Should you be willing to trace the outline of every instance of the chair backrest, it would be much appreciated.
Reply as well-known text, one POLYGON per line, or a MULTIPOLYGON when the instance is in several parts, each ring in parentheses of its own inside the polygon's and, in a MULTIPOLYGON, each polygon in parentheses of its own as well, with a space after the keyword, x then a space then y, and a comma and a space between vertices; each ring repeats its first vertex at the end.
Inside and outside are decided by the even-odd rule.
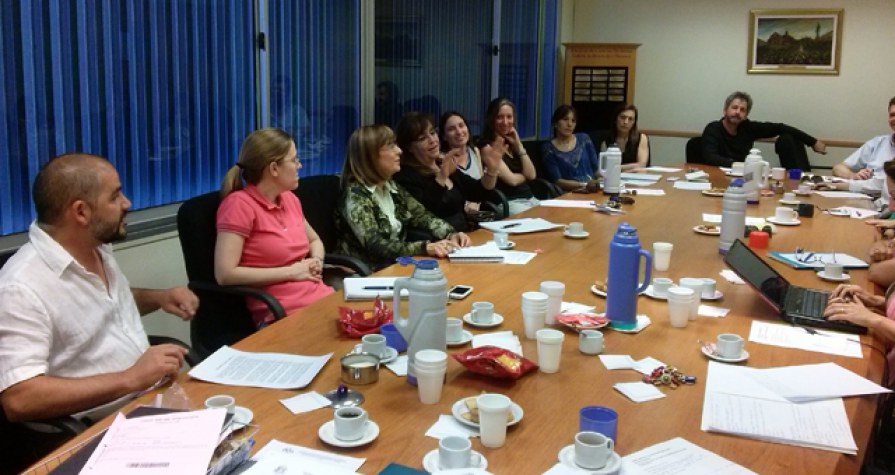
MULTIPOLYGON (((212 284, 216 282, 214 274, 214 252, 216 241, 216 213, 221 200, 219 192, 215 191, 191 198, 182 204, 177 215, 177 223, 180 242, 187 274, 191 284, 197 282, 212 284)), ((200 355, 205 356, 224 344, 231 344, 254 332, 255 328, 243 296, 206 291, 190 285, 201 301, 197 313, 191 321, 191 342, 193 347, 200 355)))
POLYGON ((321 239, 327 252, 333 251, 336 245, 338 237, 338 232, 335 225, 334 213, 341 194, 340 179, 339 175, 316 175, 316 176, 301 177, 298 188, 294 191, 301 203, 305 218, 321 239))
POLYGON ((546 140, 523 140, 522 144, 529 156, 536 170, 537 177, 544 178, 546 179, 547 175, 543 163, 543 147, 546 140))
POLYGON ((689 138, 686 144, 685 153, 687 163, 703 163, 702 152, 702 137, 700 136, 689 138))

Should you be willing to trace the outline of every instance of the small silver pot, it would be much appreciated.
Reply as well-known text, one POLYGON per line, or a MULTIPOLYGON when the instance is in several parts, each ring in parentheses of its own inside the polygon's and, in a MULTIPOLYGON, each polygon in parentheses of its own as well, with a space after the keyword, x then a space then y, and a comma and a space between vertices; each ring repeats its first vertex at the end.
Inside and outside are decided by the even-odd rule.
POLYGON ((345 383, 350 384, 362 385, 374 383, 378 381, 380 362, 379 357, 369 353, 352 353, 346 355, 341 358, 341 378, 345 383))

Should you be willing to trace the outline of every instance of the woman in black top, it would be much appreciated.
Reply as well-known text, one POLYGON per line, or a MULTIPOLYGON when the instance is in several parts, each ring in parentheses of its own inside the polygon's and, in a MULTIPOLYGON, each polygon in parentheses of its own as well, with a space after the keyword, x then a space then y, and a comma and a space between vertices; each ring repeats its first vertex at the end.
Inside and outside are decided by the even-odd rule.
POLYGON ((490 102, 486 112, 485 125, 482 135, 480 147, 484 156, 499 148, 505 148, 502 157, 506 166, 499 169, 499 181, 497 186, 506 196, 509 202, 510 214, 516 214, 538 205, 538 201, 534 196, 527 182, 536 178, 536 171, 531 159, 522 144, 515 127, 515 105, 506 98, 495 98, 490 102))
POLYGON ((638 110, 634 105, 625 103, 620 105, 613 113, 613 118, 608 135, 600 142, 601 151, 605 151, 610 144, 616 144, 622 152, 622 171, 629 171, 649 167, 650 153, 648 136, 640 132, 637 127, 638 110))
MULTIPOLYGON (((435 130, 432 119, 429 115, 416 112, 411 112, 404 115, 397 125, 396 136, 398 146, 405 152, 401 158, 401 169, 395 176, 395 181, 406 190, 432 213, 450 223, 456 231, 469 231, 467 213, 478 211, 478 203, 485 199, 486 190, 494 189, 497 179, 497 173, 487 172, 478 181, 457 170, 457 162, 464 151, 459 149, 450 151, 445 155, 441 155, 439 138, 435 130)), ((484 154, 483 158, 486 170, 493 170, 499 167, 499 155, 484 154)))

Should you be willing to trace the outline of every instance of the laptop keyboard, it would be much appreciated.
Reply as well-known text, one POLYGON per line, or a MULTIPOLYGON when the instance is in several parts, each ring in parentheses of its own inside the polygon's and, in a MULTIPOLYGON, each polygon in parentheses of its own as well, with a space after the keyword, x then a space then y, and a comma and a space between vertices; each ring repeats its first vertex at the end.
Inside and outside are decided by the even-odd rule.
POLYGON ((830 294, 826 292, 809 289, 799 288, 795 289, 791 288, 786 297, 786 308, 793 314, 810 318, 823 319, 824 310, 830 294))

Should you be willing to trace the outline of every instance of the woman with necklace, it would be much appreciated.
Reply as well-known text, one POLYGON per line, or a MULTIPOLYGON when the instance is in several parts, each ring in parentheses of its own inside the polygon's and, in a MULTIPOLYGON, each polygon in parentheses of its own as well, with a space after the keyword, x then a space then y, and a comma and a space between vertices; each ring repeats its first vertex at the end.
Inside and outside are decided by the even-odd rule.
POLYGON ((631 171, 648 167, 650 160, 650 152, 648 136, 640 132, 637 127, 638 109, 632 104, 621 104, 615 111, 609 133, 601 142, 601 151, 605 151, 611 144, 616 144, 622 152, 622 171, 631 171))
POLYGON ((498 171, 499 177, 497 188, 505 194, 508 200, 510 214, 516 214, 538 205, 539 201, 535 197, 527 181, 533 180, 537 177, 536 170, 531 159, 523 146, 515 126, 515 105, 506 98, 501 97, 495 99, 490 102, 486 112, 485 124, 481 140, 480 147, 484 156, 493 153, 500 153, 503 163, 498 171))
POLYGON ((593 193, 599 189, 595 176, 598 169, 598 157, 594 146, 588 135, 583 133, 575 133, 577 122, 577 115, 575 109, 569 105, 562 105, 557 108, 552 116, 551 121, 553 128, 553 138, 545 143, 542 155, 547 178, 565 191, 593 193))

